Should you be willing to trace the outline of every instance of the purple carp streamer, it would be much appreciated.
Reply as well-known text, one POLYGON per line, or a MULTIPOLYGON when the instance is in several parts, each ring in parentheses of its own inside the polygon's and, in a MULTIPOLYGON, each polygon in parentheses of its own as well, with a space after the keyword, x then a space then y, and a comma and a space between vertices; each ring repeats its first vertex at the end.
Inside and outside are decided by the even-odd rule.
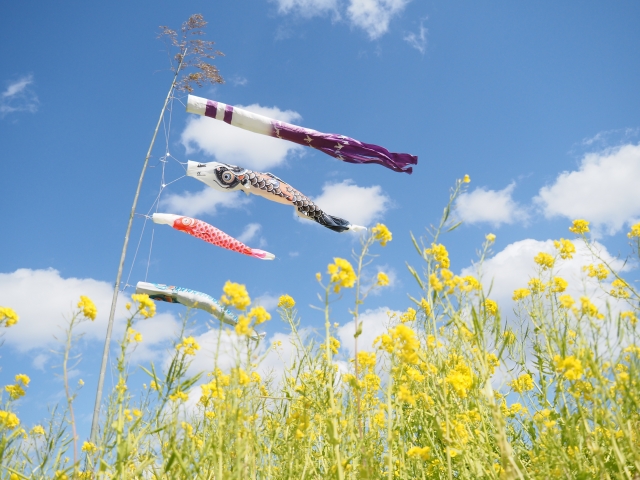
POLYGON ((216 119, 237 127, 257 133, 283 139, 319 150, 341 161, 360 164, 367 163, 377 163, 397 172, 413 173, 411 165, 417 164, 417 156, 404 153, 393 153, 378 145, 363 143, 347 136, 335 134, 328 134, 301 127, 247 111, 233 106, 199 97, 188 95, 187 112, 201 115, 216 119))
POLYGON ((336 232, 367 230, 363 226, 353 225, 347 220, 327 214, 306 196, 271 173, 260 173, 237 166, 218 162, 200 163, 189 160, 187 170, 187 175, 197 179, 216 190, 226 192, 240 190, 248 194, 255 194, 279 203, 292 205, 296 210, 297 215, 302 218, 312 220, 336 232))

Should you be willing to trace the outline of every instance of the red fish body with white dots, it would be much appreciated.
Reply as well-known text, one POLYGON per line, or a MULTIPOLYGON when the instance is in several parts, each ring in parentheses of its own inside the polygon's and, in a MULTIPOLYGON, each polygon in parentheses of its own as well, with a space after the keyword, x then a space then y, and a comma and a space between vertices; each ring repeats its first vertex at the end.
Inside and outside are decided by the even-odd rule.
POLYGON ((152 217, 154 223, 170 225, 175 229, 186 233, 214 245, 246 255, 265 260, 271 260, 275 258, 275 255, 259 249, 253 249, 222 231, 207 223, 191 217, 162 213, 154 213, 152 217))

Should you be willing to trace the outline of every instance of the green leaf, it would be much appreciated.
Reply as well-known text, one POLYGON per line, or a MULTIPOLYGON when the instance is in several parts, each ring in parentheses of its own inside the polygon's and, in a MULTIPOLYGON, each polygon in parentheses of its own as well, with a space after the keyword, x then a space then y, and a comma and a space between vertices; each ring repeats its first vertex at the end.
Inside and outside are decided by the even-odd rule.
POLYGON ((424 284, 420 278, 420 277, 413 267, 411 267, 407 262, 407 267, 410 272, 414 277, 418 283, 421 289, 423 289, 425 288, 424 284))
POLYGON ((450 232, 454 230, 460 226, 463 222, 461 221, 455 224, 446 231, 449 232, 450 232))

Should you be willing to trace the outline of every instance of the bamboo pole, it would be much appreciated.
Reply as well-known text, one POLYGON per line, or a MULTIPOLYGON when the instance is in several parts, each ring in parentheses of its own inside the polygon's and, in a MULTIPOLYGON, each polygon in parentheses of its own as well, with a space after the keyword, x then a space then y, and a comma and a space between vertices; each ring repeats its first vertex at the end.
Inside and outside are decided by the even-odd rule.
POLYGON ((97 439, 101 401, 108 359, 115 312, 122 275, 123 267, 125 262, 130 233, 143 180, 159 129, 167 107, 168 103, 175 88, 177 79, 186 55, 186 48, 180 58, 179 64, 177 68, 158 120, 143 166, 138 183, 130 214, 125 236, 112 299, 105 341, 96 395, 90 437, 91 441, 95 443, 97 439))

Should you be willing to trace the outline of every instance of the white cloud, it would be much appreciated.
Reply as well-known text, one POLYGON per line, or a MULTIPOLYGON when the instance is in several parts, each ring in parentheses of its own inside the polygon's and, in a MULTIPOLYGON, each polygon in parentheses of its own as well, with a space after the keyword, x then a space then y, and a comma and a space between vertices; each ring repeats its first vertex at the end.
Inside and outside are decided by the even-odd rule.
POLYGON ((582 160, 578 170, 561 173, 552 185, 542 188, 534 200, 542 209, 546 217, 562 216, 570 219, 583 218, 593 223, 594 227, 605 231, 610 234, 614 234, 623 228, 624 224, 632 221, 640 216, 640 196, 639 192, 640 178, 640 145, 627 144, 623 146, 597 153, 588 153, 582 160))
POLYGON ((250 199, 245 195, 240 192, 221 192, 205 186, 204 190, 194 193, 186 191, 181 194, 171 194, 163 198, 160 202, 160 206, 166 209, 168 213, 180 214, 195 217, 204 214, 215 215, 219 207, 234 208, 239 208, 249 203, 250 199))
MULTIPOLYGON (((483 284, 488 297, 498 302, 503 314, 511 318, 514 304, 512 297, 514 289, 527 288, 527 284, 530 279, 538 276, 538 270, 533 258, 540 252, 555 254, 556 250, 552 240, 540 241, 532 239, 526 239, 512 243, 492 257, 484 261, 481 267, 483 284)), ((554 268, 554 275, 565 279, 569 284, 566 293, 571 294, 576 300, 581 296, 585 295, 590 296, 596 305, 604 312, 606 301, 611 301, 610 297, 602 293, 595 281, 585 280, 585 275, 582 267, 589 264, 599 263, 582 242, 575 242, 576 250, 573 259, 559 260, 554 268)), ((624 262, 612 256, 603 245, 594 241, 593 245, 603 259, 620 272, 624 267, 624 262)), ((461 275, 476 275, 476 268, 468 267, 462 270, 461 275)))
POLYGON ((261 225, 257 223, 251 223, 246 225, 243 231, 237 238, 240 242, 247 244, 259 233, 261 229, 261 225))
MULTIPOLYGON (((19 269, 14 272, 0 274, 0 305, 14 309, 20 318, 18 323, 5 331, 6 344, 23 352, 35 350, 41 350, 34 358, 33 363, 36 368, 42 369, 50 357, 49 349, 57 344, 55 337, 62 339, 72 311, 74 311, 81 295, 85 295, 92 299, 98 310, 96 321, 85 321, 77 328, 76 333, 85 333, 83 338, 103 344, 113 292, 113 287, 111 283, 92 279, 64 278, 54 269, 41 270, 19 269)), ((138 349, 138 358, 148 359, 154 355, 150 349, 172 337, 177 321, 169 314, 159 314, 153 318, 137 322, 134 328, 143 333, 144 341, 138 349)), ((113 336, 114 341, 120 338, 124 331, 124 319, 127 314, 124 305, 129 297, 121 295, 116 312, 113 336)))
MULTIPOLYGON (((5 342, 21 351, 25 351, 55 345, 54 335, 62 340, 71 312, 75 309, 81 295, 86 295, 94 301, 98 310, 98 316, 94 322, 84 322, 78 331, 84 331, 87 338, 93 339, 104 338, 113 291, 111 283, 91 279, 65 278, 61 277, 58 271, 52 269, 42 270, 19 269, 14 272, 0 274, 0 304, 14 309, 20 317, 20 322, 6 330, 5 342)), ((125 312, 122 301, 117 314, 119 320, 123 318, 125 312)))
POLYGON ((259 305, 263 307, 267 310, 270 311, 274 310, 277 306, 279 301, 279 296, 277 296, 266 294, 264 294, 254 299, 253 303, 256 305, 259 305))
POLYGON ((231 82, 232 82, 234 86, 245 86, 248 84, 248 80, 244 77, 242 76, 236 75, 231 78, 231 82))
MULTIPOLYGON (((302 152, 304 147, 287 141, 263 135, 256 134, 207 117, 200 116, 196 117, 191 116, 188 121, 185 129, 182 133, 181 140, 186 149, 188 154, 198 150, 213 157, 218 161, 258 170, 264 170, 282 164, 289 155, 302 152)), ((246 106, 237 106, 252 112, 286 122, 295 122, 300 120, 301 116, 296 112, 289 110, 283 111, 276 107, 263 107, 257 104, 246 106)))
POLYGON ((29 87, 34 83, 32 74, 20 78, 14 82, 10 83, 0 96, 0 117, 3 117, 7 114, 15 112, 25 112, 34 113, 37 111, 39 102, 35 93, 29 87))
POLYGON ((404 38, 405 41, 409 43, 409 45, 417 50, 422 54, 424 54, 426 50, 427 44, 427 39, 426 35, 428 30, 424 27, 423 20, 420 21, 419 33, 409 32, 404 38))
POLYGON ((350 0, 348 9, 348 15, 352 23, 356 26, 365 30, 372 40, 377 39, 388 31, 390 21, 395 16, 401 13, 410 0, 350 0))
POLYGON ((305 17, 310 17, 331 12, 337 13, 338 0, 273 0, 277 3, 279 13, 283 14, 296 13, 305 17))
POLYGON ((460 219, 467 223, 489 223, 497 227, 502 223, 511 224, 517 221, 523 221, 527 219, 526 211, 515 202, 512 197, 512 193, 515 187, 515 183, 512 183, 502 190, 488 190, 482 187, 478 188, 471 192, 460 195, 456 203, 456 212, 460 219))
POLYGON ((368 187, 360 187, 348 179, 338 183, 328 183, 324 185, 321 195, 312 199, 327 214, 343 218, 355 225, 367 226, 377 219, 381 217, 388 207, 390 200, 379 185, 368 187))

